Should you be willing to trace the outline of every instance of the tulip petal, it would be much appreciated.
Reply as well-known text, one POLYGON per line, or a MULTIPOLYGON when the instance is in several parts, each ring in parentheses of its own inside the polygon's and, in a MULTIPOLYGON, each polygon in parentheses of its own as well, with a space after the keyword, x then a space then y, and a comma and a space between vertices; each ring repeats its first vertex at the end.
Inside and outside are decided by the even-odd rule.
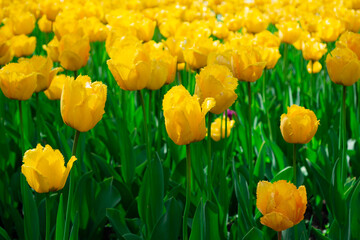
POLYGON ((271 196, 273 191, 273 184, 267 181, 260 181, 257 186, 256 196, 257 195, 256 205, 260 212, 264 215, 271 211, 275 208, 274 206, 269 209, 268 208, 268 203, 270 198, 274 198, 271 196))
POLYGON ((42 175, 35 169, 34 168, 29 166, 23 165, 21 169, 23 174, 24 174, 28 183, 36 192, 41 193, 45 193, 50 191, 49 186, 49 184, 46 178, 42 175))
POLYGON ((294 224, 286 217, 282 214, 277 212, 271 212, 271 213, 264 215, 260 220, 261 223, 271 228, 276 231, 282 231, 287 229, 293 226, 294 224))
POLYGON ((73 163, 78 159, 74 156, 72 156, 68 162, 67 165, 66 169, 63 174, 62 178, 60 182, 59 188, 54 191, 64 188, 62 187, 64 187, 70 171, 72 169, 73 163))

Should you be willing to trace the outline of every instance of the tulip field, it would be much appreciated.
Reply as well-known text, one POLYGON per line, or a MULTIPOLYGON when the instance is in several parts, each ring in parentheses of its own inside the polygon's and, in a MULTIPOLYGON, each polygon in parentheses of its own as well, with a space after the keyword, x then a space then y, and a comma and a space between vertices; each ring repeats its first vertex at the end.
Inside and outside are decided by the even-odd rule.
POLYGON ((360 0, 154 0, 5 0, 0 2, 0 239, 50 240, 103 239, 142 240, 239 240, 275 239, 296 240, 314 239, 355 240, 360 237, 360 0))

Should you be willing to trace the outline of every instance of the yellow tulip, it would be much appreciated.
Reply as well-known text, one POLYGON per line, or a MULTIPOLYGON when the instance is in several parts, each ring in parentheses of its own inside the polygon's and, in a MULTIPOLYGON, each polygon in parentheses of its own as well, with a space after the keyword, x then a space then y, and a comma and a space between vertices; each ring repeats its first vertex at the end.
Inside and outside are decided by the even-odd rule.
POLYGON ((266 47, 275 48, 279 48, 281 41, 279 37, 267 30, 261 32, 256 34, 252 41, 254 45, 260 45, 266 47))
POLYGON ((318 129, 319 121, 313 111, 303 108, 305 107, 298 106, 294 104, 290 107, 287 107, 287 114, 282 114, 281 117, 280 129, 283 137, 286 142, 291 143, 305 144, 309 142, 313 137, 318 129))
POLYGON ((10 63, 3 67, 0 71, 0 87, 2 91, 7 98, 19 100, 26 100, 30 98, 34 92, 36 88, 37 84, 37 80, 36 73, 32 71, 32 66, 27 62, 22 62, 18 63, 10 63))
POLYGON ((12 27, 13 32, 15 35, 19 35, 24 34, 26 35, 31 33, 35 27, 35 23, 36 21, 35 17, 32 13, 24 11, 21 11, 16 13, 11 14, 10 19, 10 23, 12 27))
POLYGON ((90 42, 95 42, 97 41, 102 42, 106 40, 108 33, 109 30, 108 29, 98 18, 94 17, 89 17, 91 18, 85 18, 80 20, 79 23, 82 27, 83 28, 85 33, 89 38, 90 42))
POLYGON ((279 180, 279 181, 272 183, 265 181, 260 181, 257 186, 257 197, 256 204, 258 209, 264 216, 260 220, 261 223, 266 226, 271 228, 276 231, 282 231, 294 226, 303 220, 305 211, 306 211, 307 199, 306 189, 303 185, 297 189, 295 185, 284 180, 279 180))
POLYGON ((26 35, 19 35, 11 38, 10 41, 11 48, 15 56, 19 58, 20 57, 32 55, 35 50, 36 46, 36 37, 29 37, 26 35))
POLYGON ((228 14, 226 15, 225 15, 223 20, 224 22, 227 26, 230 31, 238 31, 244 24, 244 20, 241 14, 237 14, 233 15, 232 14, 228 14))
POLYGON ((178 145, 184 145, 204 139, 206 135, 205 120, 205 115, 211 108, 215 106, 215 100, 212 98, 205 99, 201 108, 198 99, 197 95, 191 96, 190 93, 181 85, 172 87, 165 95, 163 101, 163 108, 165 120, 165 127, 170 138, 178 145))
POLYGON ((51 100, 59 100, 61 97, 62 91, 65 81, 65 79, 70 78, 74 79, 73 78, 69 76, 63 75, 65 74, 59 74, 61 75, 56 75, 53 79, 48 89, 44 91, 45 95, 51 100))
POLYGON ((45 33, 49 33, 52 32, 52 22, 47 19, 46 15, 44 15, 38 20, 38 24, 40 31, 41 31, 45 33))
POLYGON ((61 66, 68 70, 74 71, 78 70, 86 65, 89 58, 90 50, 90 45, 88 37, 84 37, 77 34, 67 34, 62 37, 59 43, 59 59, 61 66))
POLYGON ((279 32, 278 33, 280 38, 282 42, 286 43, 291 44, 295 43, 299 38, 301 36, 302 30, 300 27, 299 23, 295 21, 289 21, 285 22, 281 22, 283 23, 276 24, 276 26, 279 32))
POLYGON ((346 86, 351 86, 360 79, 360 61, 357 56, 353 51, 348 48, 341 48, 337 47, 327 55, 326 62, 327 69, 329 74, 330 78, 334 83, 346 86))
POLYGON ((149 53, 150 58, 151 62, 151 72, 150 79, 145 87, 151 90, 156 90, 161 88, 165 83, 169 84, 173 82, 175 78, 177 62, 175 57, 174 57, 167 51, 163 49, 163 45, 161 43, 157 44, 152 41, 150 41, 144 44, 144 50, 149 53))
POLYGON ((182 38, 168 37, 164 43, 164 44, 172 55, 176 57, 177 57, 177 62, 179 63, 183 63, 185 62, 183 52, 184 47, 185 49, 185 45, 187 41, 187 39, 186 38, 182 38))
POLYGON ((189 65, 191 69, 195 70, 203 67, 206 66, 207 62, 207 58, 208 56, 211 52, 215 52, 217 47, 218 41, 214 42, 211 38, 205 37, 199 37, 194 40, 193 44, 189 45, 187 45, 187 48, 183 51, 184 57, 185 62, 189 65))
POLYGON ((84 30, 81 24, 78 23, 79 19, 77 17, 79 16, 74 16, 74 14, 67 15, 66 13, 62 12, 56 17, 56 21, 54 22, 53 23, 53 30, 55 34, 55 35, 60 41, 63 36, 64 36, 68 34, 74 35, 76 34, 80 36, 84 36, 85 34, 84 30))
POLYGON ((234 103, 237 98, 237 94, 235 93, 238 83, 237 79, 233 77, 233 76, 229 69, 225 66, 215 64, 209 65, 202 69, 200 73, 196 75, 195 93, 200 99, 201 104, 207 98, 211 97, 215 99, 216 105, 209 111, 216 114, 222 113, 234 103))
POLYGON ((56 68, 52 69, 53 65, 53 63, 49 57, 39 56, 34 55, 32 58, 23 58, 19 59, 19 62, 27 61, 32 67, 33 68, 33 72, 35 72, 37 77, 37 86, 35 90, 35 92, 39 92, 45 90, 50 86, 51 82, 56 74, 63 69, 61 68, 56 68))
POLYGON ((346 29, 355 33, 359 32, 360 28, 360 11, 358 10, 348 9, 344 9, 344 12, 342 16, 341 15, 341 19, 345 24, 346 29))
POLYGON ((105 113, 104 109, 107 95, 107 89, 106 85, 100 82, 95 82, 91 83, 90 77, 80 75, 74 80, 70 78, 66 78, 65 81, 61 97, 61 114, 64 122, 69 126, 81 132, 85 132, 91 129, 101 120, 104 113, 105 113))
POLYGON ((326 44, 322 43, 316 39, 314 37, 303 42, 302 46, 302 50, 303 56, 305 60, 311 60, 316 61, 320 60, 323 55, 327 52, 326 44))
MULTIPOLYGON (((214 122, 211 123, 211 138, 215 141, 220 141, 221 137, 224 138, 225 138, 225 119, 224 117, 223 124, 221 124, 221 118, 217 118, 214 122)), ((227 137, 229 137, 232 129, 235 123, 235 120, 230 120, 228 117, 227 119, 227 137)))
POLYGON ((137 33, 137 37, 141 40, 146 41, 144 42, 150 41, 153 37, 156 25, 156 22, 150 19, 146 18, 141 18, 143 19, 138 20, 134 25, 135 28, 137 33))
POLYGON ((27 181, 31 188, 33 188, 36 192, 41 193, 53 192, 60 190, 64 187, 70 171, 72 167, 74 162, 77 160, 75 156, 72 156, 68 162, 66 167, 63 165, 65 164, 63 156, 59 150, 54 150, 49 144, 44 147, 39 143, 35 149, 31 149, 25 152, 23 159, 23 164, 21 168, 21 172, 25 175, 27 181))
POLYGON ((53 62, 59 62, 59 42, 56 36, 54 36, 54 38, 46 45, 44 45, 42 46, 45 51, 46 51, 48 56, 50 57, 53 62))
POLYGON ((112 58, 107 61, 108 67, 121 89, 126 90, 140 90, 146 87, 149 81, 151 73, 151 60, 149 54, 144 50, 143 46, 129 46, 125 48, 117 49, 112 58))
POLYGON ((164 37, 168 39, 170 37, 176 36, 175 35, 176 33, 181 24, 181 22, 179 19, 173 18, 169 18, 171 19, 166 19, 166 21, 161 22, 159 26, 159 29, 161 33, 164 37))
POLYGON ((330 18, 325 18, 320 21, 319 26, 318 33, 317 33, 320 38, 321 39, 326 42, 331 42, 336 41, 339 36, 345 29, 344 23, 340 21, 341 20, 335 18, 329 17, 330 18))
POLYGON ((267 16, 261 12, 256 8, 255 8, 248 10, 245 14, 245 26, 248 31, 252 33, 258 33, 262 31, 266 30, 267 27, 269 23, 269 20, 267 16))
POLYGON ((0 65, 4 65, 8 63, 12 60, 13 56, 13 54, 12 50, 8 41, 4 36, 0 34, 0 65))
POLYGON ((213 30, 212 32, 214 36, 220 39, 224 39, 229 35, 229 31, 226 25, 222 22, 220 22, 216 21, 214 24, 213 30))
POLYGON ((261 53, 262 59, 265 63, 266 61, 266 69, 273 69, 277 63, 281 56, 281 55, 278 48, 270 47, 266 47, 258 46, 259 50, 261 53))
POLYGON ((336 47, 345 48, 347 47, 348 48, 354 52, 357 56, 360 61, 360 34, 358 33, 349 32, 347 31, 341 35, 339 39, 336 43, 336 47))
POLYGON ((322 67, 321 63, 318 61, 312 62, 314 61, 310 60, 307 66, 307 69, 308 73, 312 74, 313 73, 317 73, 321 71, 322 67))
POLYGON ((56 0, 57 1, 51 0, 42 0, 40 3, 40 9, 43 14, 46 15, 47 19, 50 21, 55 21, 56 17, 61 9, 60 6, 61 5, 60 1, 56 0))
POLYGON ((126 32, 126 30, 122 28, 117 28, 115 29, 111 29, 106 40, 105 44, 106 50, 110 58, 116 58, 117 52, 121 49, 126 48, 129 46, 138 47, 142 45, 142 41, 137 38, 134 34, 130 32, 126 32))

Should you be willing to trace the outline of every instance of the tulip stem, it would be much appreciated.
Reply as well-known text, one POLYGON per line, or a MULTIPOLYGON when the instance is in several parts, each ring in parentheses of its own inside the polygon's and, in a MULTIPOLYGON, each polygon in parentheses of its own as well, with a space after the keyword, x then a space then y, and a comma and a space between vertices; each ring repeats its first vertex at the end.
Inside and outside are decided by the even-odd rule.
MULTIPOLYGON (((70 212, 72 200, 72 196, 74 185, 73 180, 74 182, 74 171, 71 171, 70 174, 69 181, 68 198, 66 212, 65 221, 65 225, 63 239, 64 240, 68 239, 68 234, 70 226, 70 212)), ((80 133, 80 131, 76 130, 75 133, 73 145, 72 150, 72 156, 76 156, 76 151, 80 133)))
POLYGON ((278 240, 281 240, 282 238, 282 231, 278 231, 278 240))
POLYGON ((45 202, 46 206, 46 240, 50 240, 50 219, 51 221, 50 216, 50 208, 51 210, 50 205, 50 193, 46 193, 46 204, 45 202))
POLYGON ((341 164, 342 172, 342 182, 345 183, 346 178, 347 174, 347 170, 346 151, 347 146, 346 131, 346 86, 343 86, 342 106, 342 147, 342 166, 341 164))
POLYGON ((269 116, 268 108, 266 104, 266 90, 265 85, 266 87, 266 82, 267 74, 268 70, 266 70, 264 71, 263 80, 263 90, 262 88, 263 94, 263 101, 266 114, 268 124, 269 132, 270 141, 272 142, 273 141, 272 132, 271 124, 269 116))
POLYGON ((78 73, 76 69, 74 72, 74 79, 76 79, 78 75, 78 73))
MULTIPOLYGON (((224 143, 223 156, 222 167, 222 171, 225 171, 225 163, 227 159, 227 149, 226 151, 227 143, 227 121, 228 117, 227 110, 225 110, 225 128, 224 143)), ((221 133, 222 131, 222 125, 221 127, 221 133)))
POLYGON ((284 52, 283 67, 283 76, 285 81, 287 80, 287 76, 286 78, 287 74, 288 62, 288 45, 286 42, 284 45, 284 52))
POLYGON ((23 155, 25 151, 24 140, 24 135, 23 120, 22 108, 22 104, 21 100, 18 101, 19 105, 19 110, 20 120, 21 140, 21 147, 22 155, 23 155))
POLYGON ((139 91, 138 89, 138 94, 139 94, 142 107, 143 115, 143 121, 145 136, 146 148, 147 152, 147 156, 148 166, 150 170, 151 155, 151 152, 150 145, 148 129, 147 120, 145 105, 144 99, 142 94, 140 89, 139 91))
POLYGON ((295 186, 297 187, 297 171, 296 156, 296 145, 294 142, 293 147, 293 181, 295 186))
POLYGON ((250 209, 251 214, 252 212, 252 206, 253 186, 253 170, 252 151, 252 129, 251 110, 251 102, 252 104, 251 98, 252 100, 251 91, 251 83, 249 82, 247 82, 248 92, 248 104, 249 102, 248 109, 248 123, 249 127, 248 146, 248 155, 249 175, 249 183, 250 209))
POLYGON ((313 108, 313 65, 312 60, 310 60, 311 64, 310 82, 310 86, 309 90, 310 94, 310 99, 309 108, 313 108))
POLYGON ((41 138, 40 129, 40 121, 39 121, 40 116, 39 109, 40 111, 39 100, 39 92, 37 92, 36 95, 36 108, 37 106, 36 113, 36 130, 37 138, 37 142, 40 142, 41 138))
POLYGON ((186 200, 184 213, 183 220, 183 240, 187 240, 188 239, 187 224, 187 220, 190 207, 191 199, 191 159, 190 144, 187 144, 186 147, 186 191, 186 200))
POLYGON ((208 132, 207 141, 208 155, 208 159, 207 174, 208 192, 208 199, 211 199, 212 187, 211 172, 212 168, 211 161, 212 157, 211 152, 211 114, 209 111, 208 116, 207 130, 208 132))

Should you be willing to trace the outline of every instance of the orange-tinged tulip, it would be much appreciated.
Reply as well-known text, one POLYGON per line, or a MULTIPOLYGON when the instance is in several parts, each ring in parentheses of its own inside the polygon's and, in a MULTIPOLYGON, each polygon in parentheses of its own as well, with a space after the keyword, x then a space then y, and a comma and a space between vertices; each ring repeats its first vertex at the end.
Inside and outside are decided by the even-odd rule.
POLYGON ((360 34, 351 32, 345 32, 340 36, 339 41, 336 42, 336 47, 345 48, 347 47, 348 48, 354 52, 357 56, 360 61, 360 34))
POLYGON ((276 26, 278 30, 279 37, 283 43, 284 42, 290 44, 292 44, 296 42, 300 36, 302 32, 302 30, 300 27, 299 23, 295 21, 286 21, 288 22, 284 22, 277 24, 276 25, 276 26))
POLYGON ((184 145, 204 139, 206 135, 205 120, 205 115, 211 108, 215 106, 215 100, 212 98, 205 99, 201 107, 199 103, 197 95, 191 96, 190 93, 181 85, 172 87, 165 95, 163 101, 163 107, 166 129, 169 136, 177 145, 184 145))
POLYGON ((60 63, 65 69, 73 71, 78 70, 86 65, 89 58, 90 53, 90 47, 89 38, 81 36, 77 34, 67 34, 60 39, 59 46, 59 59, 60 63))
POLYGON ((341 48, 337 47, 327 55, 326 62, 327 69, 329 74, 330 78, 334 83, 346 86, 351 86, 360 79, 360 61, 357 56, 353 51, 348 48, 341 48))
POLYGON ((294 104, 290 107, 287 107, 287 114, 282 114, 281 117, 280 129, 283 137, 286 142, 290 143, 305 144, 309 142, 313 137, 318 129, 319 121, 313 111, 303 108, 305 107, 298 106, 294 104))
POLYGON ((45 51, 46 51, 48 56, 50 57, 53 62, 59 62, 59 42, 56 36, 46 45, 44 45, 42 46, 45 51))
POLYGON ((305 60, 311 60, 316 61, 320 60, 323 55, 327 52, 326 44, 322 43, 316 39, 315 38, 311 38, 311 39, 304 41, 302 45, 302 50, 303 56, 305 60))
POLYGON ((56 149, 54 150, 49 144, 44 147, 39 143, 35 149, 31 149, 25 152, 23 159, 23 164, 21 168, 21 172, 25 175, 27 181, 31 188, 33 188, 36 192, 40 193, 44 193, 57 191, 62 189, 64 186, 74 162, 77 160, 75 156, 72 156, 68 162, 66 168, 65 165, 64 158, 60 151, 56 149))
POLYGON ((90 77, 80 75, 74 80, 70 78, 66 78, 65 81, 61 97, 61 114, 64 122, 69 126, 81 132, 85 132, 91 129, 101 120, 104 113, 105 113, 104 109, 107 96, 107 86, 101 82, 95 82, 91 83, 90 77))
POLYGON ((36 73, 32 71, 32 66, 27 62, 22 62, 18 63, 11 63, 3 67, 0 71, 0 87, 5 96, 11 99, 22 100, 26 100, 30 98, 36 89, 37 83, 36 73))
POLYGON ((225 117, 222 124, 221 123, 221 119, 220 117, 216 119, 215 120, 215 121, 211 123, 211 138, 215 141, 220 141, 221 137, 224 138, 225 138, 225 128, 227 128, 227 137, 229 137, 232 129, 235 123, 235 120, 229 120, 231 119, 227 118, 227 126, 225 126, 225 117))
POLYGON ((216 105, 209 111, 213 113, 218 114, 223 112, 233 104, 237 98, 237 94, 235 93, 238 83, 237 79, 233 77, 232 73, 230 71, 226 66, 215 64, 207 66, 201 70, 200 74, 196 75, 195 93, 200 99, 200 103, 203 103, 205 99, 210 97, 215 99, 216 105))
POLYGON ((38 20, 38 24, 40 31, 41 31, 45 33, 49 33, 52 32, 52 22, 48 20, 46 16, 44 15, 38 20))
POLYGON ((33 72, 35 72, 37 77, 37 88, 36 86, 35 92, 39 92, 47 89, 50 85, 52 80, 57 73, 58 72, 62 70, 62 68, 56 68, 52 69, 53 65, 53 63, 49 57, 39 56, 34 55, 32 58, 23 58, 19 59, 19 62, 27 61, 32 67, 33 68, 33 72))
POLYGON ((24 34, 26 35, 31 33, 35 27, 35 23, 36 21, 35 17, 32 13, 28 12, 21 11, 16 14, 12 14, 10 17, 10 23, 12 27, 13 32, 15 35, 19 35, 24 34))
POLYGON ((32 54, 35 50, 36 46, 36 37, 29 37, 26 35, 19 35, 11 38, 10 41, 11 48, 15 56, 19 58, 20 57, 28 56, 32 54))
POLYGON ((183 51, 185 63, 189 64, 190 68, 194 70, 197 69, 204 67, 207 63, 207 59, 208 55, 212 52, 215 52, 217 47, 218 41, 214 42, 211 38, 205 37, 200 37, 196 39, 195 39, 192 45, 190 46, 187 45, 187 48, 183 51))
POLYGON ((264 216, 260 220, 260 222, 276 231, 283 231, 297 224, 303 220, 305 211, 306 211, 307 199, 306 189, 303 185, 297 189, 295 185, 284 180, 279 180, 279 181, 272 183, 265 181, 260 181, 257 186, 257 197, 256 204, 258 209, 264 216))
POLYGON ((151 73, 151 60, 149 55, 142 46, 130 46, 121 49, 117 49, 116 53, 114 53, 113 58, 109 59, 107 62, 109 69, 110 70, 121 89, 126 90, 140 90, 146 87, 149 81, 151 73))
POLYGON ((72 77, 64 75, 65 74, 59 74, 61 75, 56 75, 53 79, 48 89, 44 91, 45 95, 51 100, 59 100, 61 97, 63 87, 66 79, 69 78, 73 79, 72 77))
POLYGON ((321 71, 322 67, 321 63, 318 61, 312 62, 314 61, 310 60, 307 66, 307 69, 308 73, 317 73, 321 71))
POLYGON ((149 53, 150 58, 151 62, 151 72, 150 79, 145 87, 151 90, 156 90, 161 88, 165 83, 169 84, 173 82, 175 78, 177 62, 175 57, 171 55, 168 51, 164 50, 162 44, 157 44, 151 41, 144 44, 145 51, 149 53))

